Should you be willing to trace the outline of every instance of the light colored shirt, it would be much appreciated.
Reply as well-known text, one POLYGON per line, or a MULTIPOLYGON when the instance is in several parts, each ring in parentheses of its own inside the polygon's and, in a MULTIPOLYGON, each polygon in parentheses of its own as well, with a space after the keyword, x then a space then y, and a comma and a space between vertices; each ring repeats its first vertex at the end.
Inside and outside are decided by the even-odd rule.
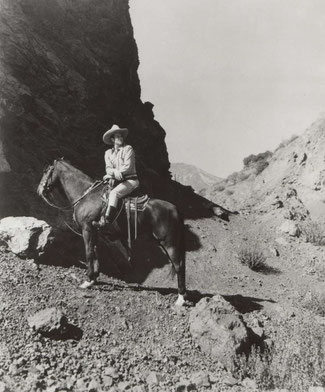
POLYGON ((105 153, 105 157, 106 173, 110 178, 115 179, 119 181, 123 181, 129 179, 133 179, 137 178, 135 162, 135 154, 133 148, 129 145, 125 145, 116 150, 114 148, 108 149, 105 153))

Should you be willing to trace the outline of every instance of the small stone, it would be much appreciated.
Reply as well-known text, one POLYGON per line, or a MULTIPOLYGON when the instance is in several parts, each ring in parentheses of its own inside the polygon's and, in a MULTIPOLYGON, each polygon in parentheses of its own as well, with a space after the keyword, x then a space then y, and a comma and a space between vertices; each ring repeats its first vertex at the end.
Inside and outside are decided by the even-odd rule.
POLYGON ((189 380, 187 379, 180 379, 177 385, 176 386, 175 390, 178 392, 187 391, 185 392, 193 391, 197 391, 197 389, 196 385, 189 380))
POLYGON ((296 223, 292 221, 286 220, 280 227, 279 229, 283 232, 289 234, 289 236, 295 237, 299 237, 301 232, 297 224, 298 223, 296 223))
POLYGON ((159 385, 159 384, 162 380, 162 379, 161 375, 160 375, 155 372, 150 372, 146 379, 147 384, 150 386, 155 385, 159 385))
POLYGON ((142 385, 139 385, 132 387, 132 392, 146 392, 146 388, 142 385))
POLYGON ((120 391, 117 387, 113 386, 115 387, 111 387, 108 391, 109 392, 120 392, 120 391))
POLYGON ((82 391, 87 389, 87 385, 84 379, 78 379, 76 382, 76 386, 78 390, 82 390, 82 391))
POLYGON ((239 384, 239 380, 231 375, 227 375, 223 380, 223 383, 230 386, 238 385, 239 384))
POLYGON ((246 378, 242 381, 242 385, 248 389, 251 390, 257 390, 257 385, 255 381, 249 378, 246 378))
POLYGON ((11 364, 9 368, 9 373, 13 376, 17 375, 19 373, 19 369, 18 368, 15 364, 11 364))
POLYGON ((0 392, 10 392, 10 389, 9 388, 4 382, 0 381, 0 392))
POLYGON ((111 376, 103 375, 102 378, 103 384, 105 387, 109 387, 113 385, 113 378, 111 376))
POLYGON ((103 372, 104 374, 113 378, 114 379, 118 379, 119 377, 119 375, 117 371, 114 367, 109 366, 105 368, 103 372))
POLYGON ((274 256, 279 257, 280 253, 279 255, 279 252, 277 248, 270 248, 270 251, 274 256))
POLYGON ((118 383, 118 387, 119 391, 123 392, 126 391, 126 390, 131 388, 131 384, 130 383, 126 381, 121 381, 123 382, 118 383))
POLYGON ((186 392, 187 386, 184 382, 180 382, 178 383, 177 383, 175 388, 175 392, 186 392))
POLYGON ((209 375, 206 373, 202 371, 195 373, 194 374, 191 378, 192 382, 197 386, 199 387, 203 386, 204 387, 208 387, 210 386, 210 382, 209 375))
POLYGON ((100 387, 100 384, 95 380, 93 380, 89 383, 88 388, 88 392, 95 392, 99 391, 100 387))

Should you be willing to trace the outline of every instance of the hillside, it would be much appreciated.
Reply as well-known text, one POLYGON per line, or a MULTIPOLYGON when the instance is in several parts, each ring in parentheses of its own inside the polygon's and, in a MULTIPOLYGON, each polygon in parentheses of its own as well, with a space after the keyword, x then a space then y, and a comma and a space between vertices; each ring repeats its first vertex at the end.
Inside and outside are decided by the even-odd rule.
POLYGON ((253 207, 258 210, 266 200, 279 197, 289 189, 294 188, 302 202, 314 218, 320 219, 325 215, 324 192, 325 166, 323 153, 325 146, 325 119, 319 119, 312 124, 301 136, 296 136, 285 142, 281 143, 275 151, 264 156, 262 163, 262 170, 256 171, 256 162, 243 168, 243 170, 230 176, 224 181, 214 187, 210 187, 205 196, 216 202, 223 204, 229 208, 242 209, 253 207))
POLYGON ((190 185, 197 193, 205 189, 210 187, 215 184, 219 183, 222 179, 207 172, 193 165, 182 163, 171 163, 170 171, 171 171, 173 179, 179 182, 184 185, 190 185))

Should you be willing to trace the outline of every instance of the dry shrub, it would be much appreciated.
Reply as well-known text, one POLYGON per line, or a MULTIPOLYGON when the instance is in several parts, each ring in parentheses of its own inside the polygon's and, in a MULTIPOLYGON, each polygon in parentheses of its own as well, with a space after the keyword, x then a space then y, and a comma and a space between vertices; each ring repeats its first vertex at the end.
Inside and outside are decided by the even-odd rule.
POLYGON ((296 318, 296 319, 278 322, 274 326, 274 330, 271 337, 274 344, 269 348, 264 350, 254 348, 248 357, 242 356, 238 358, 237 367, 234 374, 242 378, 247 377, 254 378, 261 390, 267 390, 277 388, 297 392, 307 392, 310 386, 322 386, 325 382, 325 331, 324 327, 319 325, 313 320, 296 318))
POLYGON ((234 185, 238 182, 239 178, 239 172, 234 172, 228 176, 226 180, 228 184, 230 184, 234 185))
POLYGON ((225 186, 220 184, 218 186, 217 184, 214 188, 215 191, 220 192, 224 191, 225 190, 225 186))
POLYGON ((240 181, 244 181, 250 177, 250 173, 249 173, 242 171, 243 172, 239 172, 238 177, 238 178, 240 181))
POLYGON ((251 270, 256 271, 260 271, 266 268, 266 257, 263 252, 263 251, 259 249, 256 245, 246 244, 245 243, 242 247, 237 250, 237 257, 241 264, 248 266, 251 270))
POLYGON ((256 170, 256 175, 258 175, 263 172, 266 168, 267 166, 268 168, 269 164, 267 161, 260 161, 256 163, 255 172, 256 170))
POLYGON ((325 293, 319 292, 308 292, 305 296, 302 305, 304 308, 312 312, 317 315, 324 317, 325 317, 325 293))
POLYGON ((318 246, 324 246, 325 244, 325 228, 323 224, 313 221, 305 221, 300 224, 300 230, 306 241, 307 242, 311 243, 318 246))
POLYGON ((257 154, 257 155, 252 154, 247 157, 245 157, 243 161, 244 167, 248 167, 252 165, 255 165, 256 163, 268 161, 272 156, 274 154, 270 151, 265 151, 267 152, 257 154))

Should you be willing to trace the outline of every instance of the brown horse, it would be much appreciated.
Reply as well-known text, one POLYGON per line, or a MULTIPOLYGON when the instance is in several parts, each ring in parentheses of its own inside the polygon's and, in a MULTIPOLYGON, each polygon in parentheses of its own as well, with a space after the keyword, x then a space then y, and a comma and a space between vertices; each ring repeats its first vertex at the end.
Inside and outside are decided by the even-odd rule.
MULTIPOLYGON (((96 249, 97 247, 98 231, 93 225, 93 221, 99 221, 103 207, 102 196, 106 185, 102 182, 96 183, 88 176, 62 158, 55 161, 45 169, 37 191, 51 206, 56 206, 49 202, 47 196, 56 186, 60 185, 71 205, 75 222, 81 229, 85 247, 88 279, 79 287, 86 288, 95 284, 99 274, 99 263, 96 249)), ((144 234, 153 236, 165 253, 177 275, 179 293, 176 305, 183 305, 186 291, 185 282, 185 259, 184 226, 182 218, 174 205, 166 201, 150 198, 144 211, 139 211, 137 215, 138 235, 144 234)), ((127 242, 128 231, 126 213, 123 208, 115 223, 116 230, 124 246, 127 242)), ((131 225, 134 225, 135 214, 131 214, 131 225)))

